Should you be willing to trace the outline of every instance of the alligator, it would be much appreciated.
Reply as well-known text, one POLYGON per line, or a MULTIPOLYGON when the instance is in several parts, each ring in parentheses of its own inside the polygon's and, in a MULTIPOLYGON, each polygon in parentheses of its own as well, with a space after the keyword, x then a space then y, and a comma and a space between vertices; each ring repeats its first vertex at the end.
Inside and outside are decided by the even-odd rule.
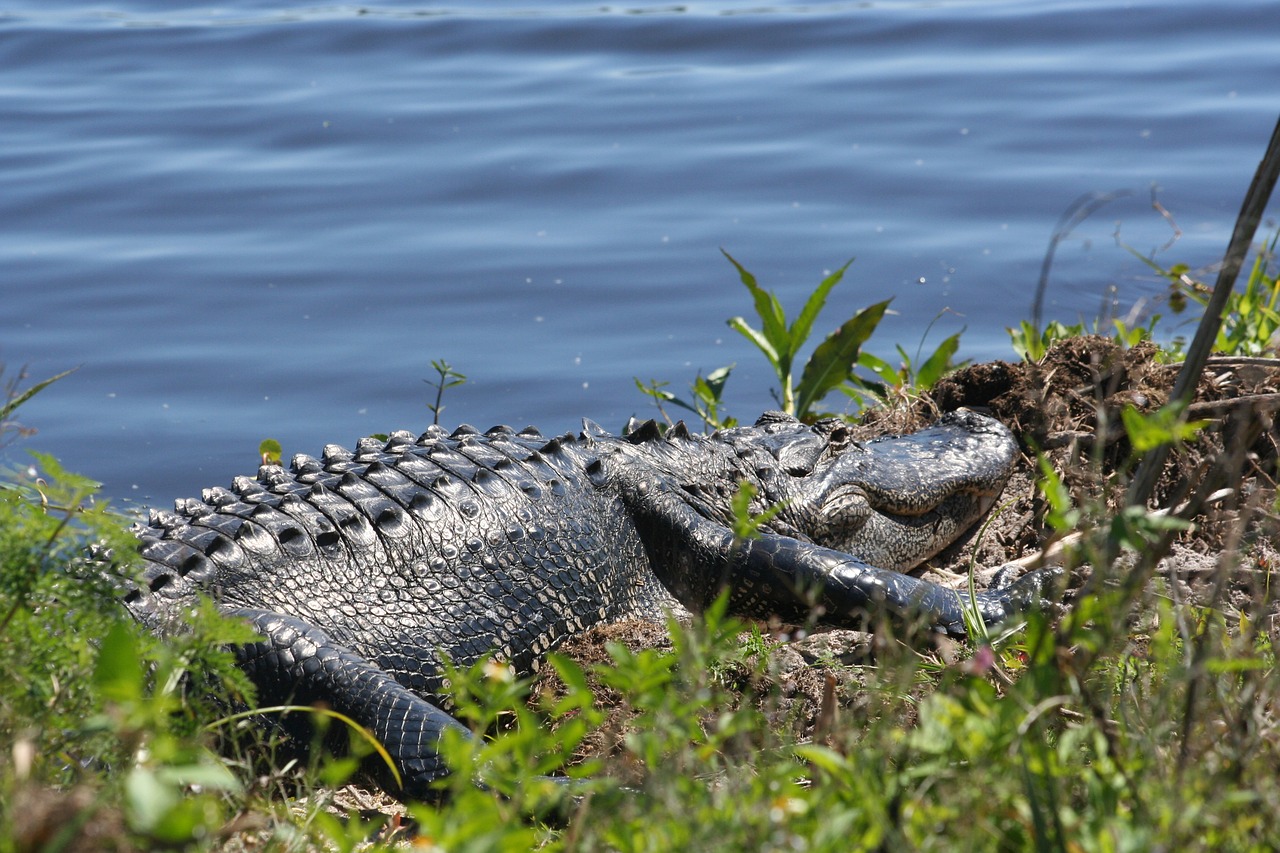
POLYGON ((288 468, 270 464, 224 488, 212 488, 134 525, 144 566, 123 597, 132 614, 156 632, 171 631, 202 594, 212 596, 221 612, 246 619, 263 639, 234 650, 264 705, 324 703, 364 725, 390 752, 404 787, 375 772, 381 784, 402 798, 432 798, 447 769, 437 747, 445 730, 467 731, 450 713, 444 663, 467 666, 490 656, 526 676, 565 639, 594 625, 632 618, 659 619, 704 609, 726 589, 730 612, 744 617, 849 627, 871 627, 884 617, 963 637, 967 606, 995 624, 1044 603, 1049 575, 1043 571, 977 594, 975 599, 903 573, 945 548, 990 508, 1008 478, 1018 448, 1008 429, 993 419, 963 409, 914 434, 857 442, 844 422, 827 418, 809 426, 781 412, 764 413, 754 425, 696 435, 679 422, 665 431, 651 420, 617 436, 586 420, 580 433, 547 438, 532 428, 409 432, 359 440, 354 451, 330 444, 319 459, 298 454, 288 468), (753 538, 734 534, 731 500, 745 482, 754 514, 774 509, 753 538))

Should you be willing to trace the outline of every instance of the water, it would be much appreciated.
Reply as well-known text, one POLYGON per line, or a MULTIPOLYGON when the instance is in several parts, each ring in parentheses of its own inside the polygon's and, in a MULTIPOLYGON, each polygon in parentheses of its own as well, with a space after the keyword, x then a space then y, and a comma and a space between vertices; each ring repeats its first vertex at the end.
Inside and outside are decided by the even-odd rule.
POLYGON ((527 2, 290 7, 244 0, 174 11, 167 2, 86 4, 17 0, 0 17, 0 360, 40 377, 82 366, 22 409, 23 421, 41 431, 26 443, 103 482, 108 496, 160 504, 254 468, 258 441, 273 436, 291 453, 428 422, 430 360, 445 357, 471 379, 448 393, 443 421, 571 429, 586 415, 612 428, 651 409, 632 379, 668 378, 677 391, 699 371, 737 362, 727 397, 744 417, 768 407, 769 368, 723 322, 751 307, 719 247, 737 256, 794 311, 823 273, 856 256, 822 331, 868 303, 893 295, 894 309, 869 347, 883 356, 961 330, 965 357, 1011 357, 1004 328, 1028 317, 1042 255, 1057 218, 1082 193, 1124 190, 1059 249, 1046 314, 1068 321, 1096 316, 1114 287, 1122 310, 1162 288, 1115 238, 1168 263, 1212 264, 1223 251, 1240 201, 1280 109, 1276 14, 1271 0, 1108 2, 886 2, 747 5, 726 1, 646 6, 527 2), (1179 230, 1151 208, 1153 191, 1179 230))

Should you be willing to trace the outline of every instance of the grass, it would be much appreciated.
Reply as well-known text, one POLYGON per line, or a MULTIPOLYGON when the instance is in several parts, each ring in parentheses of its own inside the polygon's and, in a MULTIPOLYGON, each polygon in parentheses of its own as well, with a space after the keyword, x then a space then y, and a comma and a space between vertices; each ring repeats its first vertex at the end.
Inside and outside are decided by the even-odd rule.
MULTIPOLYGON (((412 839, 413 849, 466 850, 857 850, 944 849, 1104 851, 1167 849, 1270 850, 1280 845, 1280 682, 1273 646, 1275 612, 1267 538, 1278 535, 1275 496, 1261 489, 1225 539, 1232 545, 1202 581, 1207 597, 1189 602, 1175 580, 1153 577, 1157 558, 1185 533, 1189 521, 1139 508, 1113 513, 1107 496, 1124 492, 1125 473, 1096 471, 1097 489, 1075 494, 1046 465, 1040 491, 1057 534, 1083 533, 1070 560, 1095 567, 1091 579, 1060 623, 1033 616, 1024 630, 996 643, 936 649, 914 637, 877 636, 874 664, 849 664, 828 655, 807 666, 821 684, 811 718, 788 693, 796 684, 793 653, 769 634, 713 610, 691 625, 671 624, 671 650, 608 645, 608 664, 588 665, 553 656, 558 689, 538 691, 491 663, 450 674, 460 709, 482 738, 447 741, 444 752, 456 770, 445 806, 409 805, 413 835, 389 819, 334 806, 332 789, 350 776, 355 764, 319 754, 302 763, 282 755, 269 728, 236 714, 253 696, 224 647, 247 637, 209 608, 193 615, 190 630, 162 644, 127 619, 101 566, 83 559, 87 545, 112 547, 125 574, 132 540, 90 483, 35 455, 29 469, 10 472, 0 486, 0 805, 0 850, 167 849, 378 850, 412 839), (554 772, 577 779, 570 787, 545 777, 554 772)), ((823 281, 795 321, 734 261, 761 319, 761 329, 733 320, 779 371, 780 403, 811 417, 827 392, 877 382, 890 396, 913 391, 912 376, 940 374, 959 347, 951 338, 915 368, 862 359, 861 379, 853 372, 885 304, 857 314, 817 346, 795 379, 800 352, 844 267, 823 281)), ((1232 305, 1219 344, 1229 353, 1273 354, 1277 279, 1262 259, 1232 305)), ((1124 425, 1133 448, 1177 445, 1195 432, 1174 418, 1129 414, 1124 425)), ((721 424, 731 417, 716 405, 728 372, 708 374, 689 408, 721 424)), ((18 438, 14 412, 46 383, 7 387, 0 438, 18 438)), ((1020 329, 1014 344, 1027 359, 1071 328, 1020 329)), ((463 378, 440 362, 438 391, 463 378)), ((1188 273, 1174 268, 1167 275, 1181 288, 1188 273)))

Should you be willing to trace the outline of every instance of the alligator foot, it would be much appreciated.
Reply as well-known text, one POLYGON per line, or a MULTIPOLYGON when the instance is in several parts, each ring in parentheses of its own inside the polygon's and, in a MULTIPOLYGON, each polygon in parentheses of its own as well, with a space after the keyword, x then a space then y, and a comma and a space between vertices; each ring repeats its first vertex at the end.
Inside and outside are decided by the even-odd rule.
POLYGON ((1060 567, 1045 567, 1016 578, 1010 569, 1019 569, 1015 566, 1003 567, 997 572, 989 589, 978 594, 980 609, 987 624, 999 624, 1031 611, 1038 611, 1055 614, 1061 613, 1063 608, 1060 603, 1061 583, 1066 571, 1060 567))
MULTIPOLYGON (((971 610, 966 592, 951 589, 913 576, 873 566, 836 551, 768 534, 745 544, 728 581, 731 611, 750 616, 776 615, 788 621, 804 622, 816 613, 822 623, 866 629, 879 614, 905 625, 920 624, 955 637, 967 637, 966 616, 971 610)), ((1063 570, 1055 567, 1038 570, 1006 585, 977 593, 977 611, 988 625, 997 625, 1034 609, 1057 613, 1059 606, 1052 599, 1063 570)))

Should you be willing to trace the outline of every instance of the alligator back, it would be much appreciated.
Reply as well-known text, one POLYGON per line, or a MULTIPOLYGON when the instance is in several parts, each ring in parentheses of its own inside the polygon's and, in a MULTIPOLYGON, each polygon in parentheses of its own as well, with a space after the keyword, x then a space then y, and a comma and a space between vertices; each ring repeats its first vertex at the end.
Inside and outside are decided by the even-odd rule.
POLYGON ((200 500, 179 500, 173 512, 152 512, 149 524, 137 530, 146 567, 140 584, 125 600, 137 617, 161 631, 177 609, 188 607, 198 591, 209 591, 225 611, 266 611, 294 618, 324 631, 333 641, 358 653, 419 694, 438 696, 441 652, 464 666, 493 652, 524 674, 564 638, 592 624, 640 614, 658 617, 671 601, 650 570, 632 520, 601 475, 592 440, 546 439, 531 429, 517 433, 501 426, 483 434, 464 426, 449 436, 436 427, 418 437, 406 432, 360 441, 354 453, 331 444, 320 459, 297 455, 288 469, 264 465, 256 478, 237 477, 231 489, 207 489, 200 500))

